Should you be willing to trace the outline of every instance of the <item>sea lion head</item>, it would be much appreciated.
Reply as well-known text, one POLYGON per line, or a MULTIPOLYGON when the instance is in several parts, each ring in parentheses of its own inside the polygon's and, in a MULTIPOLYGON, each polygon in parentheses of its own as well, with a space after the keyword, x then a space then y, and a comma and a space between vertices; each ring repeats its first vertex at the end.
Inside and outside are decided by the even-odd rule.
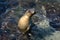
POLYGON ((26 12, 27 15, 31 16, 35 14, 36 12, 34 8, 30 9, 29 8, 26 12))

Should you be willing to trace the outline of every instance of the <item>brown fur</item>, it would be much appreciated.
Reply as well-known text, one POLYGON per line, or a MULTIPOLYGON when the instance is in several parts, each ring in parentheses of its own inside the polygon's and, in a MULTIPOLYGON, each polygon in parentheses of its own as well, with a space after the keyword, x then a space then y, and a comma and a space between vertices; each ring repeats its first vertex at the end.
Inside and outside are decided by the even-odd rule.
POLYGON ((24 15, 20 18, 18 22, 18 26, 20 30, 22 33, 26 33, 30 28, 30 23, 29 25, 30 19, 33 15, 35 12, 34 10, 30 9, 26 11, 24 15))

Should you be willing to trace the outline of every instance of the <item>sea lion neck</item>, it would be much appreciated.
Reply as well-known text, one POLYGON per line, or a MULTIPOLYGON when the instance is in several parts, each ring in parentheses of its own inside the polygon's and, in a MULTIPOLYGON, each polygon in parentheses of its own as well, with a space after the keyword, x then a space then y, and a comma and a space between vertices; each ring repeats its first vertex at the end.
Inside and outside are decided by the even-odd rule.
POLYGON ((29 13, 25 13, 24 17, 25 16, 26 16, 30 18, 33 14, 29 13))

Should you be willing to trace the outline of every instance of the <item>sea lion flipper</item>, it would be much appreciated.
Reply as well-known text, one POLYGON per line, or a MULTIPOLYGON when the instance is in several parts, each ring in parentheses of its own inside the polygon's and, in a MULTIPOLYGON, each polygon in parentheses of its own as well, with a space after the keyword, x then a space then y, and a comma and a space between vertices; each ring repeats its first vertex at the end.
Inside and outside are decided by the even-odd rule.
POLYGON ((30 28, 30 24, 27 29, 28 31, 30 28))
POLYGON ((26 34, 30 28, 30 24, 25 31, 25 32, 22 33, 25 34, 26 34))

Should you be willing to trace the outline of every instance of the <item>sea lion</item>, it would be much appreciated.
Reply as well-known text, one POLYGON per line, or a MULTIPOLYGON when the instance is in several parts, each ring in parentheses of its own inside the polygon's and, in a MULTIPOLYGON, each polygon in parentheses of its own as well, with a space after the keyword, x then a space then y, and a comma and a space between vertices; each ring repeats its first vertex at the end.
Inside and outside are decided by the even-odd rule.
POLYGON ((36 13, 34 8, 30 9, 28 9, 23 16, 19 19, 18 23, 18 27, 23 34, 25 34, 30 28, 30 20, 32 16, 36 13))

